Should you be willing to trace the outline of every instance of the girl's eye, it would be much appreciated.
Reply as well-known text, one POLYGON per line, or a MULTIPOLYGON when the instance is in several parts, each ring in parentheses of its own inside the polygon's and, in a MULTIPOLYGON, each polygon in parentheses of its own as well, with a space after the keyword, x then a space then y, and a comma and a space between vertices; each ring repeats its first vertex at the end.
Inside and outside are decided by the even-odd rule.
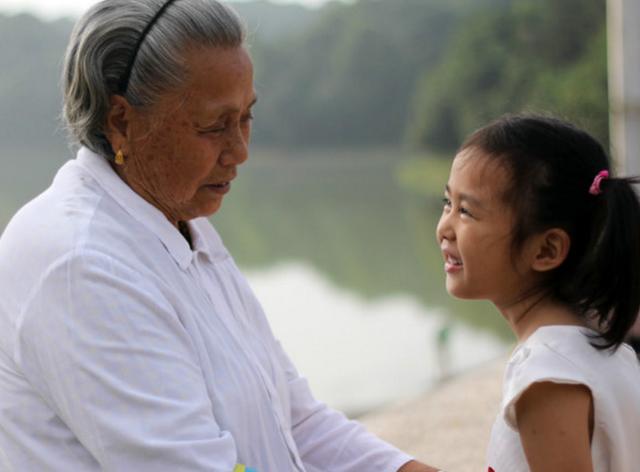
MULTIPOLYGON (((442 200, 443 204, 443 211, 448 212, 452 210, 453 206, 453 204, 450 198, 445 196, 442 200)), ((462 215, 465 216, 473 218, 473 214, 465 207, 464 206, 460 206, 457 208, 457 212, 462 215)))
POLYGON ((459 213, 463 215, 470 216, 468 217, 473 217, 473 216, 469 210, 464 207, 460 207, 459 209, 459 213))

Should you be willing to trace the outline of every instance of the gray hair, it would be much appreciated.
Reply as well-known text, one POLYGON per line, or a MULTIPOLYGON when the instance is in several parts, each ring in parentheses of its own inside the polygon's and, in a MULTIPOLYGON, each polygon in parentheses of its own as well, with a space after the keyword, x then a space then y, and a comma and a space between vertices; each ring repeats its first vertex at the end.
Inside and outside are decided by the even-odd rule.
MULTIPOLYGON (((111 95, 122 94, 120 86, 142 32, 166 0, 103 0, 88 10, 76 23, 67 48, 63 73, 63 116, 73 140, 110 160, 115 153, 104 133, 111 95)), ((125 97, 134 106, 144 107, 153 104, 161 95, 183 83, 185 76, 184 52, 188 46, 197 45, 216 47, 238 47, 243 45, 245 38, 245 28, 233 10, 215 0, 176 0, 165 11, 143 40, 134 63, 125 97)))

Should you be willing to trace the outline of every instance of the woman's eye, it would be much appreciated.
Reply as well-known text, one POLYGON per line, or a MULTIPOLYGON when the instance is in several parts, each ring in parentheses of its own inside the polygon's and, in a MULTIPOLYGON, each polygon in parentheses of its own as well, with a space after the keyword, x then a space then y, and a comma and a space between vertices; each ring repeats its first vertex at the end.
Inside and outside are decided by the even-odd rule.
POLYGON ((228 128, 229 122, 227 119, 219 118, 215 121, 212 121, 208 123, 203 123, 196 125, 199 133, 204 134, 208 134, 213 133, 215 134, 224 132, 228 128))
POLYGON ((254 119, 254 115, 251 113, 249 113, 241 118, 241 120, 243 123, 247 123, 253 120, 254 119))
POLYGON ((214 126, 202 128, 199 132, 203 134, 210 134, 208 133, 218 134, 223 132, 227 129, 225 125, 214 125, 214 126))
POLYGON ((443 205, 445 208, 450 208, 451 206, 451 200, 447 197, 445 197, 442 199, 443 205))

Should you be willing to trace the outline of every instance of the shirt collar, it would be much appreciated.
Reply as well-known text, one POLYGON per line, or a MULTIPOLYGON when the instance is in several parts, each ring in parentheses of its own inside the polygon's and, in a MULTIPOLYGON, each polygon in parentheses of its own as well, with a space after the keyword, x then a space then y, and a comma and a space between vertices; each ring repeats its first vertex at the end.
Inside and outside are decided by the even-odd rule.
POLYGON ((220 261, 225 259, 230 256, 219 235, 207 218, 202 217, 189 221, 189 227, 192 238, 193 247, 195 253, 201 253, 208 257, 210 261, 220 261))
MULTIPOLYGON (((122 208, 156 235, 181 268, 185 270, 192 262, 194 254, 186 240, 174 226, 169 221, 161 211, 133 191, 114 171, 106 159, 85 147, 80 147, 77 156, 77 163, 87 170, 98 183, 122 208)), ((193 246, 210 255, 210 249, 204 240, 197 231, 193 231, 194 225, 190 224, 190 230, 197 235, 195 239, 198 243, 193 246)))

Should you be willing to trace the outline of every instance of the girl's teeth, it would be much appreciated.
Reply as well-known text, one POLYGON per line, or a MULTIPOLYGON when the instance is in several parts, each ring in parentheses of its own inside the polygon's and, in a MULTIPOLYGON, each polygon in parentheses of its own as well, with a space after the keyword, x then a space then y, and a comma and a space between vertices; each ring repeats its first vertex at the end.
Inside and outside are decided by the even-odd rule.
POLYGON ((448 262, 453 265, 462 265, 462 264, 461 260, 453 258, 454 257, 448 257, 448 262))

